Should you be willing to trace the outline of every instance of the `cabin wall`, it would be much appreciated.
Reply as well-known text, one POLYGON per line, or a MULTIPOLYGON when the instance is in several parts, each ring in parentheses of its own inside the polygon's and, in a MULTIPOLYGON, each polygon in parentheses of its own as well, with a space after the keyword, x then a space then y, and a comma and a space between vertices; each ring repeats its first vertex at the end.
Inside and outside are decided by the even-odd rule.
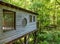
POLYGON ((0 0, 0 1, 4 1, 2 0, 0 0))
POLYGON ((0 5, 0 43, 6 43, 19 37, 25 34, 37 29, 36 26, 36 22, 29 22, 29 15, 36 16, 30 13, 26 12, 25 12, 21 10, 22 11, 8 7, 0 5), (10 10, 16 12, 16 30, 12 30, 7 32, 3 32, 2 28, 1 30, 3 19, 2 20, 3 13, 3 9, 10 10), (22 25, 22 21, 25 17, 27 20, 27 26, 23 27, 22 25))
MULTIPOLYGON (((2 29, 1 31, 2 23, 2 18, 3 14, 2 13, 2 9, 0 9, 0 34, 2 34, 2 29)), ((0 8, 1 8, 1 7, 0 6, 0 8)))

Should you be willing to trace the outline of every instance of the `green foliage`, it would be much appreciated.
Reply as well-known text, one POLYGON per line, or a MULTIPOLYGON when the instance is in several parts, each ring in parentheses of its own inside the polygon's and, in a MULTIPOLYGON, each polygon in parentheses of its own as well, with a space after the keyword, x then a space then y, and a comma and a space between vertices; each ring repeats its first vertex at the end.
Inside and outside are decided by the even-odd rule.
MULTIPOLYGON (((59 43, 60 39, 60 32, 48 32, 50 33, 45 32, 44 34, 40 34, 38 35, 38 39, 41 39, 39 41, 41 44, 44 43, 42 44, 48 44, 52 42, 54 42, 54 44, 56 43, 57 44, 58 43, 59 44, 60 42, 59 43), (41 41, 42 42, 40 42, 40 41, 41 41), (45 42, 46 42, 47 43, 45 43, 45 42)), ((38 42, 38 44, 39 44, 39 43, 38 42)))

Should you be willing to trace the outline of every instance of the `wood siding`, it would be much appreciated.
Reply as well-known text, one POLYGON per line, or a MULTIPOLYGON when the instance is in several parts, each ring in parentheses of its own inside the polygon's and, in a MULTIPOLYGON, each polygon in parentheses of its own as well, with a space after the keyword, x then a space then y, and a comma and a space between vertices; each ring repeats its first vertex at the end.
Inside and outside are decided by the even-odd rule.
MULTIPOLYGON (((22 11, 8 7, 0 5, 0 44, 4 44, 10 41, 22 36, 26 34, 27 33, 28 33, 37 29, 36 24, 36 22, 31 22, 30 24, 29 19, 29 15, 36 16, 30 13, 28 13, 24 11, 22 11), (11 10, 12 11, 16 12, 16 30, 6 31, 8 32, 3 32, 2 27, 1 29, 3 20, 2 18, 3 14, 3 9, 11 10), (22 19, 23 19, 26 18, 27 20, 27 26, 23 27, 22 24, 22 19)), ((33 19, 32 18, 32 20, 33 20, 33 19)))

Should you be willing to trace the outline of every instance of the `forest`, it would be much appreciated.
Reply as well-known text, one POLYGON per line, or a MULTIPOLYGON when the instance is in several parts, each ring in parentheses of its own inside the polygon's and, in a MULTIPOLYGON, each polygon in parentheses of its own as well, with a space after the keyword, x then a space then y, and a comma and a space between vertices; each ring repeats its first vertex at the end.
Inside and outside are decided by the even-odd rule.
MULTIPOLYGON (((4 0, 4 2, 7 2, 14 5, 28 10, 38 13, 37 20, 39 23, 37 26, 38 28, 37 37, 36 35, 37 39, 37 44, 60 44, 60 0, 4 0)), ((29 39, 29 44, 33 44, 33 40, 34 38, 31 33, 29 39)), ((16 40, 14 44, 22 44, 23 40, 23 38, 22 38, 18 40, 16 40)))

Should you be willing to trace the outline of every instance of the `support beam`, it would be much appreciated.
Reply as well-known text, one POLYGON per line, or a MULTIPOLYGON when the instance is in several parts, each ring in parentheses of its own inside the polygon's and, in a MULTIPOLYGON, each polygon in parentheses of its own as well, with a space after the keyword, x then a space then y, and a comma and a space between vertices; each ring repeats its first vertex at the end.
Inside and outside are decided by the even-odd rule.
POLYGON ((24 38, 24 44, 26 44, 26 35, 24 38))
POLYGON ((28 44, 29 36, 30 35, 26 35, 24 38, 24 44, 28 44))
POLYGON ((33 34, 34 38, 34 43, 32 44, 37 44, 37 32, 36 30, 33 34))

